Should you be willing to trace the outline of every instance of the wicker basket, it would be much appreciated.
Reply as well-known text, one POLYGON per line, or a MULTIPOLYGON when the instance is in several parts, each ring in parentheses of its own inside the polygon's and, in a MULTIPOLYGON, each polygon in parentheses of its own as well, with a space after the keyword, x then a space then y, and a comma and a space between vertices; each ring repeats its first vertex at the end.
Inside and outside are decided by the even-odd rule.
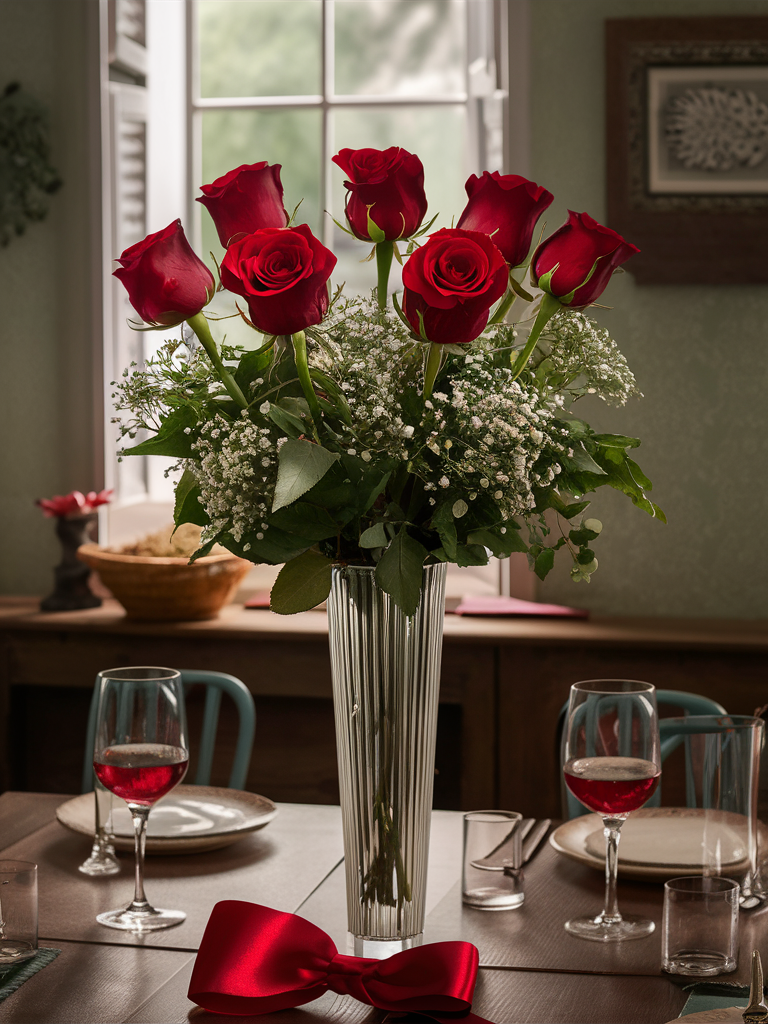
POLYGON ((128 618, 139 620, 168 621, 190 621, 216 618, 224 605, 229 601, 242 578, 252 567, 252 563, 229 553, 205 556, 190 565, 185 557, 152 557, 120 554, 106 550, 95 544, 85 544, 78 549, 77 557, 99 573, 104 584, 124 607, 128 618))

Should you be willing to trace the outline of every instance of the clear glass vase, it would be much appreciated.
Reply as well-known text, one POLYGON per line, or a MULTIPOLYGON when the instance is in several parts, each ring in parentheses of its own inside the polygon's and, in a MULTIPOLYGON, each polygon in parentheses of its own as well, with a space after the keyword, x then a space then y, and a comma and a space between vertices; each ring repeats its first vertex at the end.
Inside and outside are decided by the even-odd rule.
POLYGON ((335 567, 328 605, 329 632, 345 857, 348 926, 355 955, 382 958, 420 943, 423 933, 444 612, 446 564, 424 566, 420 604, 414 616, 406 616, 375 582, 373 567, 335 567))

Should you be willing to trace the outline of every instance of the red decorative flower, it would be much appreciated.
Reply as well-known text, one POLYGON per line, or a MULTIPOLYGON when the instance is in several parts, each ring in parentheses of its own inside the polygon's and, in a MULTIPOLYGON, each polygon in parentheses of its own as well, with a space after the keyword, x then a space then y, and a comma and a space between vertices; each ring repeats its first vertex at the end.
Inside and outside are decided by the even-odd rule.
POLYGON ((497 171, 491 172, 485 171, 480 179, 473 174, 465 184, 469 200, 457 224, 458 228, 482 232, 492 236, 493 242, 502 253, 508 264, 513 267, 520 265, 528 255, 535 225, 540 216, 553 200, 552 193, 519 175, 502 175, 497 171))
POLYGON ((282 335, 294 334, 320 322, 327 311, 329 300, 327 284, 337 258, 315 238, 307 224, 291 228, 259 230, 240 239, 229 247, 222 263, 221 278, 224 287, 247 300, 251 318, 256 327, 267 334, 282 335))
POLYGON ((221 244, 225 248, 242 236, 264 228, 280 228, 286 226, 289 218, 283 204, 283 189, 280 178, 281 164, 270 165, 265 161, 250 165, 243 165, 216 179, 213 183, 200 186, 203 195, 195 200, 205 206, 213 219, 221 244))
POLYGON ((85 495, 81 492, 74 491, 65 496, 55 496, 51 499, 37 499, 35 503, 47 517, 70 518, 89 514, 97 507, 110 502, 113 494, 113 490, 103 490, 99 492, 92 491, 85 495))
POLYGON ((215 291, 215 283, 212 274, 191 248, 185 236, 179 219, 160 231, 149 235, 140 242, 126 249, 118 260, 122 267, 114 271, 114 276, 121 280, 127 291, 132 305, 146 323, 172 327, 196 315, 211 299, 215 291))
POLYGON ((351 230, 359 239, 370 240, 368 216, 388 241, 409 237, 417 231, 422 222, 427 209, 427 201, 424 189, 424 170, 419 157, 397 147, 392 147, 383 151, 372 149, 343 149, 332 159, 349 178, 343 183, 348 191, 346 213, 351 230))
POLYGON ((421 335, 421 325, 428 340, 438 343, 468 343, 476 338, 486 326, 490 308, 505 292, 508 280, 508 268, 503 256, 487 234, 457 228, 440 230, 410 256, 403 269, 403 311, 415 333, 421 335))
POLYGON ((568 221, 537 247, 531 262, 532 278, 535 284, 554 296, 565 306, 582 309, 595 301, 603 291, 615 269, 640 250, 614 231, 598 223, 587 214, 570 211, 568 221))

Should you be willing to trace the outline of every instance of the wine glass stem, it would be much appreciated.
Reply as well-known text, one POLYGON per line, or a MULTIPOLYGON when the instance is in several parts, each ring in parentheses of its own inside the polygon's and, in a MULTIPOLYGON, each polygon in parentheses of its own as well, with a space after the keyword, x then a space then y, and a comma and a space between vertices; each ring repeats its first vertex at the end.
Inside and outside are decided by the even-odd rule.
POLYGON ((134 829, 135 849, 135 890, 134 899, 129 910, 141 910, 148 907, 144 892, 143 879, 147 820, 150 808, 133 805, 131 809, 134 829))
POLYGON ((606 923, 619 923, 622 919, 618 909, 617 891, 618 848, 620 837, 620 829, 624 819, 604 818, 604 834, 606 841, 606 875, 605 906, 600 918, 606 923))

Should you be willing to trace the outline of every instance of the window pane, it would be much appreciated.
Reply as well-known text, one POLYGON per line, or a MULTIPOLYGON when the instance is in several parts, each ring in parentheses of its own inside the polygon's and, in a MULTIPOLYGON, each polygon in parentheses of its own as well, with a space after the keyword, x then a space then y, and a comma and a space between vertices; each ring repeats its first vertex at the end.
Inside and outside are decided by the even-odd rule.
MULTIPOLYGON (((466 202, 464 183, 467 177, 464 161, 465 107, 457 106, 357 109, 336 110, 333 119, 333 153, 345 147, 383 149, 395 145, 418 155, 424 166, 428 209, 425 220, 438 216, 430 232, 442 227, 450 227, 458 218, 466 202)), ((346 281, 346 293, 366 293, 375 285, 376 275, 375 262, 361 263, 371 249, 370 244, 361 242, 334 228, 333 249, 339 260, 334 276, 335 283, 346 281)), ((344 174, 333 164, 333 216, 344 224, 344 174)), ((394 262, 390 282, 390 291, 399 286, 399 266, 394 262)))
POLYGON ((335 92, 342 95, 406 95, 429 96, 458 94, 464 92, 465 34, 465 0, 335 0, 335 92))
POLYGON ((200 93, 201 97, 230 97, 319 94, 321 90, 321 0, 229 0, 197 0, 200 93))
MULTIPOLYGON (((306 223, 318 237, 322 237, 320 183, 320 167, 322 116, 318 109, 311 110, 207 111, 202 114, 202 183, 209 183, 238 166, 266 160, 269 164, 282 164, 281 179, 284 188, 285 206, 290 215, 299 201, 303 199, 296 216, 296 223, 306 223)), ((223 253, 212 219, 201 205, 196 203, 201 217, 201 252, 209 263, 208 252, 213 252, 220 263, 223 253)), ((217 337, 226 332, 228 342, 253 347, 260 338, 240 320, 228 320, 219 325, 222 330, 213 333, 217 337)), ((215 297, 212 307, 220 316, 234 311, 233 298, 228 292, 221 292, 215 297)))

